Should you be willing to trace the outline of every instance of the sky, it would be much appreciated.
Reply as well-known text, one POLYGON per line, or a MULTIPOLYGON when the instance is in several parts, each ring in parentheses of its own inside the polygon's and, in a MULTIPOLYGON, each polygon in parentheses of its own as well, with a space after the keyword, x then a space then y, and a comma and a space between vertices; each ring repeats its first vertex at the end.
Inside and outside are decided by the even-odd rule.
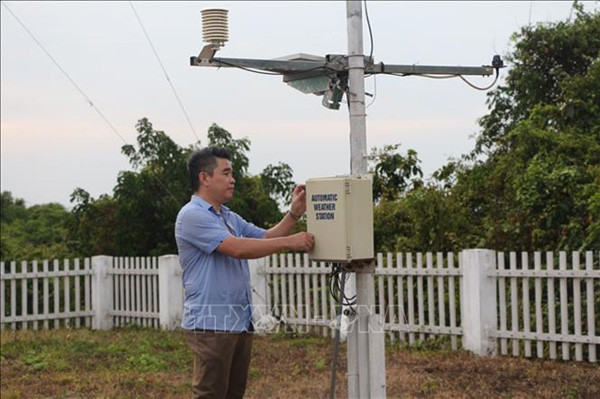
MULTIPOLYGON (((319 55, 347 53, 346 3, 342 1, 284 2, 215 2, 133 2, 134 6, 190 119, 192 130, 148 41, 129 2, 1 2, 1 132, 0 175, 1 189, 25 200, 28 206, 58 201, 70 209, 69 197, 75 188, 84 188, 94 197, 112 193, 119 171, 132 169, 120 149, 124 142, 136 143, 135 122, 146 116, 157 130, 165 131, 177 144, 187 147, 200 138, 201 145, 207 144, 206 132, 213 122, 230 131, 235 138, 248 137, 251 142, 249 173, 258 175, 266 165, 284 162, 292 167, 296 183, 309 178, 342 175, 350 173, 349 115, 344 105, 337 111, 323 108, 320 97, 301 93, 284 84, 279 76, 266 76, 228 68, 201 68, 189 66, 189 58, 202 50, 201 9, 217 7, 229 9, 229 41, 216 55, 221 57, 269 59, 299 53, 319 55), (6 5, 18 17, 119 134, 117 134, 7 10, 6 5)), ((490 64, 493 54, 505 55, 511 50, 511 34, 530 24, 564 20, 570 17, 572 1, 464 2, 366 2, 373 33, 375 63, 396 64, 477 66, 490 64)), ((400 143, 402 153, 411 148, 417 151, 426 178, 452 158, 457 158, 473 149, 478 119, 487 113, 486 92, 472 89, 458 79, 381 76, 366 78, 366 91, 376 95, 367 109, 367 149, 400 143)), ((370 47, 367 25, 364 21, 364 52, 368 55, 370 47)), ((486 87, 492 78, 470 77, 471 82, 486 87)), ((599 2, 583 2, 586 11, 600 10, 599 2)))

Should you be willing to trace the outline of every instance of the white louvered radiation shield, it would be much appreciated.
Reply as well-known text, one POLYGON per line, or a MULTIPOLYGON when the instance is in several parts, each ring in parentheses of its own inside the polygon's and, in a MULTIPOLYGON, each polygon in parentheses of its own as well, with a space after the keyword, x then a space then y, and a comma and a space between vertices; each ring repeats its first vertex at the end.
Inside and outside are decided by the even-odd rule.
POLYGON ((210 9, 205 9, 201 11, 202 16, 202 20, 203 42, 212 44, 217 48, 221 48, 228 40, 228 10, 224 9, 216 9, 212 8, 210 9))

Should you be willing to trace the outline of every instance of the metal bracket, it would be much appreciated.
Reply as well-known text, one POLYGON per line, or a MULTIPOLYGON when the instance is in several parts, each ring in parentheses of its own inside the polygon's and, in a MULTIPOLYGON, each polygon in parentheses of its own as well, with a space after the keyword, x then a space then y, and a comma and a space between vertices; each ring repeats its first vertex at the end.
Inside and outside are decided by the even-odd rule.
POLYGON ((212 44, 208 44, 203 47, 197 58, 201 61, 199 62, 207 61, 205 62, 210 62, 213 58, 218 49, 219 48, 212 44))

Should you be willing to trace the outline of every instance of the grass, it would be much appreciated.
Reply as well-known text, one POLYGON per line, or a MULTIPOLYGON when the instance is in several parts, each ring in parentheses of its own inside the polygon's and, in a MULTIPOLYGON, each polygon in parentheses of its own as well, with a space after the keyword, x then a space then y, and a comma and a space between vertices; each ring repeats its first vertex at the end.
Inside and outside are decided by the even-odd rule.
MULTIPOLYGON (((181 331, 169 332, 131 327, 109 331, 93 331, 84 329, 40 331, 3 331, 1 335, 0 364, 1 368, 0 396, 4 399, 19 398, 169 398, 190 397, 191 356, 181 331)), ((591 399, 600 397, 600 366, 586 363, 545 361, 505 357, 481 358, 462 351, 450 352, 444 342, 429 341, 410 348, 398 343, 386 346, 386 377, 388 398, 495 398, 508 399, 543 398, 591 399)), ((247 394, 247 399, 270 398, 328 398, 333 343, 331 339, 303 334, 280 334, 255 338, 247 394)), ((338 368, 336 398, 347 398, 345 345, 341 346, 338 368)))

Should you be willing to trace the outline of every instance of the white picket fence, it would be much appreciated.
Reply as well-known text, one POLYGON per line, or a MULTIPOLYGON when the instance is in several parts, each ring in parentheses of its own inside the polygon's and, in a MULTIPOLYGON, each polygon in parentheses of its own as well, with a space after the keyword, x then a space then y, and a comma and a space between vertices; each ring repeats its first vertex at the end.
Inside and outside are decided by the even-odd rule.
POLYGON ((0 328, 23 329, 86 327, 97 329, 108 329, 134 324, 147 327, 176 328, 181 320, 183 293, 181 286, 181 272, 175 254, 159 257, 120 257, 98 256, 84 259, 43 261, 2 263, 0 277, 0 328), (161 296, 161 291, 169 294, 161 296))
MULTIPOLYGON (((390 340, 412 344, 430 339, 449 337, 451 349, 458 349, 460 339, 463 347, 481 355, 496 354, 531 357, 535 348, 535 357, 542 358, 597 362, 600 345, 600 253, 588 252, 584 254, 560 252, 534 253, 532 260, 529 253, 509 253, 481 250, 468 250, 456 255, 452 253, 378 254, 375 275, 375 312, 383 315, 384 327, 390 340), (556 350, 559 344, 561 348, 560 357, 556 350), (512 351, 507 350, 510 343, 512 351)), ((306 256, 281 254, 254 261, 256 267, 253 275, 254 303, 265 303, 269 313, 297 329, 317 331, 327 336, 333 334, 332 326, 335 315, 335 304, 328 290, 327 277, 332 268, 324 262, 310 262, 306 256)))
MULTIPOLYGON (((453 350, 462 347, 480 354, 496 354, 532 357, 545 358, 597 362, 600 343, 599 328, 600 311, 600 252, 572 253, 504 253, 485 250, 469 250, 459 253, 378 254, 375 275, 375 312, 382 315, 389 340, 413 344, 434 338, 448 339, 453 350)), ((169 329, 177 328, 181 320, 183 299, 180 268, 175 254, 159 257, 116 257, 100 256, 78 260, 2 263, 0 267, 0 328, 5 329, 38 329, 84 327, 107 329, 134 324, 150 327, 169 329)), ((329 264, 309 261, 305 254, 280 254, 250 262, 255 312, 280 317, 285 327, 331 335, 335 317, 335 305, 328 288, 329 264)))

